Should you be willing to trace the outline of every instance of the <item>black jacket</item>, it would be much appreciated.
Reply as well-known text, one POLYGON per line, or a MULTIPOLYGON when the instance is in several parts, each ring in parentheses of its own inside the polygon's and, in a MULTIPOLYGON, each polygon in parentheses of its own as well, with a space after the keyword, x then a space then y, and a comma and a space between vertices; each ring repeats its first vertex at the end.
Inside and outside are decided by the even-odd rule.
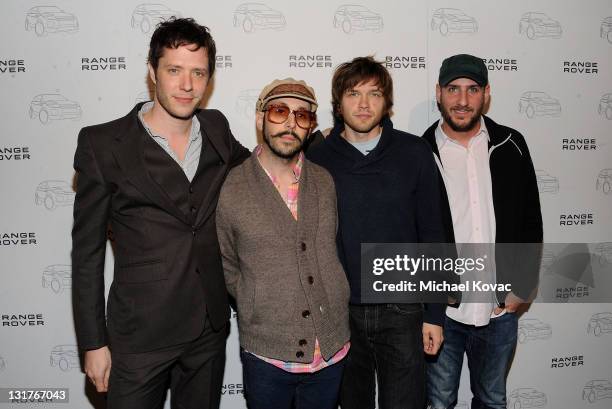
POLYGON ((213 328, 223 328, 230 316, 215 223, 215 210, 221 186, 230 169, 249 156, 249 152, 235 140, 223 115, 215 110, 198 111, 203 141, 198 169, 190 184, 179 165, 149 136, 138 119, 139 104, 127 116, 108 123, 84 128, 80 132, 74 162, 77 177, 72 236, 72 280, 74 316, 78 343, 81 350, 96 349, 108 344, 118 352, 144 352, 190 341, 201 334, 207 316, 213 328), (114 240, 114 278, 109 292, 107 311, 104 300, 104 265, 108 226, 112 229, 114 240))
MULTIPOLYGON (((496 123, 485 115, 484 119, 489 136, 489 164, 491 173, 493 202, 496 224, 495 243, 517 243, 512 246, 496 246, 497 282, 512 284, 512 292, 526 300, 537 285, 539 269, 541 245, 543 238, 542 218, 536 177, 533 165, 525 139, 518 131, 496 123)), ((439 186, 446 241, 450 243, 455 242, 452 218, 446 190, 440 171, 438 171, 439 186)), ((438 125, 437 121, 426 130, 423 136, 438 159, 438 165, 442 166, 434 132, 438 125)), ((497 292, 497 300, 502 306, 507 292, 497 292)))
MULTIPOLYGON (((419 137, 394 129, 390 118, 384 118, 382 122, 383 131, 379 143, 366 157, 340 135, 344 128, 342 123, 337 124, 326 139, 312 145, 307 152, 307 157, 328 170, 333 177, 337 191, 339 224, 337 241, 339 256, 347 275, 351 288, 351 303, 359 304, 361 285, 361 243, 438 243, 444 241, 439 203, 439 191, 436 167, 433 156, 425 142, 419 137)), ((442 325, 444 314, 444 304, 427 304, 423 317, 426 322, 442 325)))

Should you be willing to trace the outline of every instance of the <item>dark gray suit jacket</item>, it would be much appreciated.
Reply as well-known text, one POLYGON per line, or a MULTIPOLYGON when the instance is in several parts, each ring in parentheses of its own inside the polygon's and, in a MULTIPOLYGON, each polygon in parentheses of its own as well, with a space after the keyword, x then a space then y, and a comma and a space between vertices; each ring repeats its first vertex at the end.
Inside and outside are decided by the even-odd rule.
POLYGON ((217 110, 202 110, 197 113, 203 139, 201 156, 196 175, 190 183, 179 166, 146 132, 138 118, 139 104, 127 116, 108 123, 84 128, 80 132, 74 162, 77 177, 73 227, 72 268, 74 317, 79 348, 84 351, 108 345, 119 352, 144 352, 189 341, 201 334, 207 314, 214 329, 223 328, 230 316, 215 224, 215 210, 221 186, 230 169, 248 157, 249 153, 232 135, 225 117, 217 110), (103 272, 108 228, 113 233, 114 277, 108 297, 108 310, 105 309, 103 272))

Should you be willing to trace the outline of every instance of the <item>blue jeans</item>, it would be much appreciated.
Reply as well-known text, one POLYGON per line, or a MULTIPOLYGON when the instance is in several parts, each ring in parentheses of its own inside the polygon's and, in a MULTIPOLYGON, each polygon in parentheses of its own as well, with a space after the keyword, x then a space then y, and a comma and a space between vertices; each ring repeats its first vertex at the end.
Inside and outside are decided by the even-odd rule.
POLYGON ((243 377, 245 397, 249 409, 336 409, 338 404, 338 396, 345 360, 341 361, 314 373, 291 373, 272 365, 241 349, 241 357, 243 368, 243 377))
POLYGON ((444 342, 438 355, 427 361, 427 391, 430 408, 439 409, 454 408, 456 404, 464 353, 467 355, 470 375, 470 387, 473 395, 471 409, 506 409, 506 378, 517 342, 517 318, 515 313, 507 313, 499 317, 491 319, 488 325, 480 327, 463 324, 447 317, 444 329, 444 342))
POLYGON ((422 334, 422 306, 418 304, 378 304, 376 305, 350 305, 351 348, 346 359, 345 373, 342 383, 340 401, 342 409, 375 409, 376 377, 378 378, 378 409, 423 409, 425 402, 425 373, 422 334))

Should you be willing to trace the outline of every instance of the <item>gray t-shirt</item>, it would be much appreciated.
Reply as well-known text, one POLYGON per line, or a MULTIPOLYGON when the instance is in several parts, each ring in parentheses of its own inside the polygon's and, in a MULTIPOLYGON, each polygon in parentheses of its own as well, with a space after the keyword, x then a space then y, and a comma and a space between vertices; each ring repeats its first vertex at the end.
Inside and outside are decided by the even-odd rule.
POLYGON ((380 133, 379 135, 372 139, 364 142, 349 142, 353 146, 359 150, 364 156, 368 155, 377 145, 380 139, 381 135, 380 133))

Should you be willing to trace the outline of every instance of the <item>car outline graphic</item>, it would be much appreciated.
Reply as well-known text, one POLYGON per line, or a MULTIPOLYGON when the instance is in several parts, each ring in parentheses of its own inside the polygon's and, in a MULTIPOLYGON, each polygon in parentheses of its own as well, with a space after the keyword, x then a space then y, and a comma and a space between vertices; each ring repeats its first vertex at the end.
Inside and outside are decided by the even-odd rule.
POLYGON ((235 111, 241 115, 249 119, 253 119, 255 115, 255 106, 261 92, 261 89, 245 89, 240 91, 236 99, 235 106, 235 111))
POLYGON ((543 116, 556 117, 561 115, 562 109, 559 100, 551 97, 547 93, 540 91, 525 91, 521 96, 519 100, 518 109, 519 113, 524 113, 530 120, 536 116, 543 116))
POLYGON ((557 39, 561 38, 563 32, 562 27, 559 21, 554 20, 544 13, 540 12, 527 12, 522 15, 519 21, 519 35, 524 34, 531 40, 547 37, 557 39))
POLYGON ((474 34, 478 32, 478 23, 474 17, 468 15, 462 10, 454 8, 440 8, 434 11, 430 24, 431 31, 438 30, 441 35, 445 37, 453 33, 457 33, 474 34))
POLYGON ((612 263, 612 242, 602 242, 597 244, 595 248, 593 253, 597 258, 601 266, 604 266, 608 264, 612 263))
POLYGON ((252 33, 259 29, 263 29, 284 30, 286 27, 286 20, 283 13, 268 6, 262 3, 242 3, 235 9, 233 17, 233 26, 236 27, 241 26, 245 33, 252 33))
POLYGON ((508 409, 514 409, 537 408, 546 406, 547 402, 547 397, 543 392, 539 391, 534 388, 517 388, 512 391, 508 396, 508 409))
POLYGON ((46 180, 39 183, 35 191, 35 205, 39 206, 42 205, 48 210, 53 210, 59 206, 71 206, 74 204, 75 194, 71 186, 68 182, 61 180, 46 180))
POLYGON ((79 30, 78 18, 73 14, 65 11, 55 6, 47 6, 43 5, 30 8, 26 13, 25 24, 25 30, 29 31, 33 28, 36 35, 40 37, 45 36, 49 33, 68 32, 75 32, 79 30))
POLYGON ((42 274, 42 288, 50 288, 54 293, 58 294, 62 292, 66 289, 71 289, 71 265, 61 264, 53 264, 45 267, 42 274))
POLYGON ((556 260, 556 254, 549 249, 543 247, 541 258, 540 266, 540 270, 539 270, 541 274, 549 275, 554 273, 553 267, 556 260))
POLYGON ((606 168, 599 171, 596 181, 596 191, 602 190, 603 193, 607 195, 612 193, 612 168, 606 168))
POLYGON ((592 315, 587 325, 587 334, 592 334, 597 337, 598 337, 605 333, 612 333, 612 312, 600 312, 592 315))
POLYGON ((82 110, 79 104, 75 101, 69 100, 61 94, 43 93, 35 96, 30 103, 29 112, 30 119, 37 117, 41 124, 46 125, 52 120, 61 120, 70 119, 77 120, 81 118, 82 114, 82 110))
POLYGON ((521 318, 518 323, 518 341, 522 344, 530 340, 546 340, 552 338, 552 329, 550 324, 542 322, 541 320, 533 318, 521 318))
POLYGON ((78 350, 76 345, 66 344, 61 345, 57 345, 53 347, 50 353, 50 367, 57 367, 64 372, 67 372, 73 368, 77 368, 81 366, 80 365, 78 350))
POLYGON ((336 29, 341 28, 345 34, 351 34, 355 31, 372 31, 378 33, 382 31, 384 27, 384 23, 382 15, 373 11, 362 5, 354 4, 343 4, 338 7, 334 13, 333 26, 336 29))
POLYGON ((590 403, 594 403, 599 400, 612 398, 612 383, 610 380, 602 379, 598 380, 592 380, 586 383, 583 389, 582 395, 582 399, 586 400, 590 403))
POLYGON ((605 93, 600 99, 600 101, 598 107, 598 111, 599 115, 604 116, 607 120, 612 120, 612 93, 605 93))
POLYGON ((143 3, 136 6, 131 16, 130 25, 132 29, 138 27, 143 34, 147 34, 158 24, 172 17, 181 17, 181 13, 179 11, 173 10, 161 3, 143 3))
POLYGON ((559 179, 549 174, 545 171, 540 169, 535 169, 536 178, 537 182, 538 189, 540 193, 550 193, 554 194, 558 193, 559 189, 559 179))
POLYGON ((600 38, 607 39, 608 42, 612 44, 612 16, 603 19, 600 28, 600 38))

